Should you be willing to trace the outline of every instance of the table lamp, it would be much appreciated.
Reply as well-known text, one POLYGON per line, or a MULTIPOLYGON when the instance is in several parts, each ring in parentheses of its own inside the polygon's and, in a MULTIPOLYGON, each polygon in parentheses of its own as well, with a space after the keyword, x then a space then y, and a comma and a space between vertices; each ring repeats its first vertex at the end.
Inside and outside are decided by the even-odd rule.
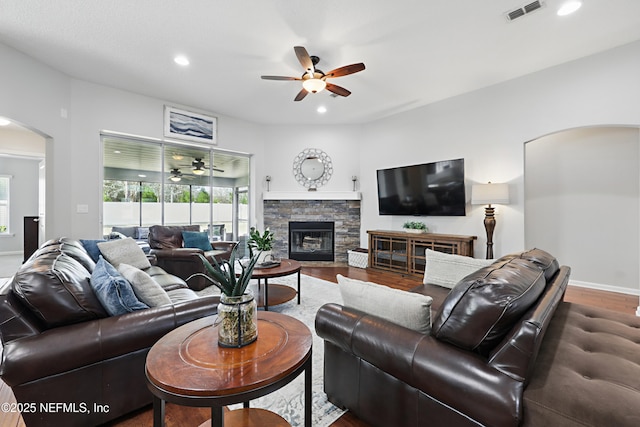
POLYGON ((485 207, 485 217, 484 222, 487 238, 487 242, 486 259, 493 259, 493 234, 496 222, 494 214, 494 207, 490 206, 493 204, 509 204, 509 191, 508 184, 493 184, 490 182, 487 184, 474 184, 472 187, 472 204, 478 204, 489 205, 485 207))

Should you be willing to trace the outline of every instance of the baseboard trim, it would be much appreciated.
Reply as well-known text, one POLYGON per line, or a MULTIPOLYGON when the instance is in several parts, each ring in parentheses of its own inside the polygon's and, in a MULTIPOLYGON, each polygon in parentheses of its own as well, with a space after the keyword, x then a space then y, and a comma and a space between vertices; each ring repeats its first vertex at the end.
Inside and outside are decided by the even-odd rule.
POLYGON ((574 286, 592 289, 625 294, 629 295, 640 296, 640 289, 633 289, 622 287, 617 286, 594 283, 581 281, 570 280, 568 285, 574 286))

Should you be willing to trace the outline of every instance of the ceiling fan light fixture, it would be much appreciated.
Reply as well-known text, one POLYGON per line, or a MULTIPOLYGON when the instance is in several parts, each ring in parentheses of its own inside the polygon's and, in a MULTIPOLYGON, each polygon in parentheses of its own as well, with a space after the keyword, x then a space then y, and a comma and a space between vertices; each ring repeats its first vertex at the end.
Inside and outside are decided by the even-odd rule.
POLYGON ((324 80, 316 78, 309 78, 311 79, 304 80, 302 84, 304 89, 308 91, 308 92, 315 93, 322 91, 326 86, 326 82, 324 80))
POLYGON ((170 175, 170 180, 174 182, 178 182, 181 181, 181 177, 176 175, 172 175, 171 177, 170 175))
POLYGON ((194 168, 192 171, 193 174, 198 175, 203 175, 205 172, 206 171, 200 168, 194 168))

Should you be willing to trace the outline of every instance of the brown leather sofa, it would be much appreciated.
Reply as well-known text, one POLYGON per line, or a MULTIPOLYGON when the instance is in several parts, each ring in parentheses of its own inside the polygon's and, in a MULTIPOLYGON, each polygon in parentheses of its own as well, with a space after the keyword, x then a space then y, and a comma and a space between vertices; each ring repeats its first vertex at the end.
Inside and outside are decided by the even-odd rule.
MULTIPOLYGON (((203 255, 212 263, 214 258, 218 261, 228 260, 238 242, 222 241, 211 241, 212 250, 206 252, 201 249, 183 247, 182 231, 200 231, 200 225, 172 226, 153 225, 149 229, 149 244, 151 248, 150 253, 156 256, 158 265, 166 271, 185 280, 196 273, 207 273, 199 255, 203 255)), ((196 276, 188 281, 188 285, 195 290, 201 290, 211 284, 204 278, 196 276)))
POLYGON ((0 291, 0 337, 3 345, 0 375, 13 391, 27 426, 89 426, 101 424, 152 403, 152 396, 146 387, 144 366, 147 353, 157 340, 176 327, 196 319, 216 313, 218 297, 199 297, 180 279, 153 265, 145 270, 168 294, 172 304, 137 311, 108 318, 88 283, 95 264, 78 241, 60 237, 46 243, 32 255, 16 274, 0 291))
POLYGON ((503 258, 463 279, 452 290, 429 284, 421 286, 414 291, 431 296, 434 319, 431 334, 423 334, 360 311, 334 304, 324 305, 316 316, 316 331, 325 344, 324 388, 331 402, 354 413, 357 417, 374 426, 552 426, 556 427, 599 426, 640 426, 640 319, 634 316, 562 302, 571 270, 542 251, 533 250, 503 258), (540 280, 527 278, 537 268, 544 274, 542 290, 533 304, 527 305, 521 296, 540 286, 540 280), (519 295, 513 293, 512 286, 524 291, 519 295))

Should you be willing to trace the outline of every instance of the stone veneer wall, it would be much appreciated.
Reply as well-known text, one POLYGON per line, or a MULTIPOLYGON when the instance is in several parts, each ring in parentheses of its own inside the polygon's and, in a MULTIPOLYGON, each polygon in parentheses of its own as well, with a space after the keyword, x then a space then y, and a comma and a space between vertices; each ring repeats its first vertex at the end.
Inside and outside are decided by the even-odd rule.
POLYGON ((347 251, 357 248, 360 242, 360 200, 264 200, 264 226, 269 228, 275 235, 275 242, 273 250, 274 257, 288 258, 288 227, 289 221, 333 221, 335 225, 335 235, 334 239, 335 251, 335 262, 347 263, 348 257, 347 251))

